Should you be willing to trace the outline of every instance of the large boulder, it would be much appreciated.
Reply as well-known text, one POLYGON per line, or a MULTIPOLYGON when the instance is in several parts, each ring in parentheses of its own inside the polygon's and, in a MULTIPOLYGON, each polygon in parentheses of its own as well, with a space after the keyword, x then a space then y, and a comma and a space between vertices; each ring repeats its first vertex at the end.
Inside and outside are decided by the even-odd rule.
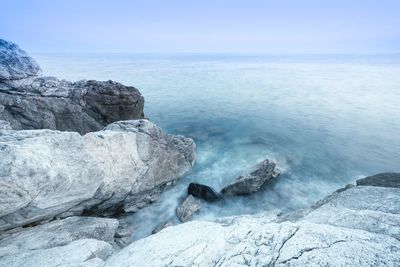
POLYGON ((36 62, 16 45, 0 39, 0 120, 8 121, 14 130, 29 129, 55 129, 65 131, 74 131, 84 134, 88 132, 101 130, 105 126, 116 121, 138 119, 143 118, 144 99, 136 88, 111 81, 102 82, 93 80, 73 82, 58 79, 54 77, 39 77, 40 69, 36 62))
POLYGON ((82 134, 93 131, 98 131, 108 124, 117 121, 143 118, 144 99, 136 88, 123 85, 119 83, 111 81, 103 82, 91 80, 87 81, 70 82, 52 77, 41 77, 34 79, 32 83, 18 86, 5 84, 0 82, 0 103, 3 107, 0 113, 0 119, 10 122, 12 128, 16 130, 25 129, 54 129, 66 131, 76 131, 82 134))
POLYGON ((40 67, 34 59, 29 56, 26 52, 19 48, 17 44, 0 39, 0 82, 3 80, 15 80, 22 79, 38 75, 41 71, 40 67))
POLYGON ((135 242, 107 259, 106 266, 191 266, 400 266, 400 189, 368 186, 357 186, 338 191, 320 202, 313 208, 304 212, 305 215, 293 221, 283 220, 279 217, 275 217, 264 214, 221 219, 217 222, 195 221, 171 227, 149 237, 135 242))
POLYGON ((0 130, 0 231, 53 218, 84 214, 89 215, 114 215, 121 212, 137 210, 156 200, 165 187, 171 185, 194 165, 194 155, 195 145, 192 139, 167 134, 148 120, 136 120, 113 123, 103 130, 82 136, 77 133, 46 130, 26 130, 22 131, 0 130))
POLYGON ((261 162, 254 166, 248 171, 237 178, 229 185, 223 188, 221 192, 223 195, 228 196, 247 195, 259 191, 264 184, 269 181, 275 178, 279 175, 279 171, 275 170, 276 164, 275 162, 267 159, 261 162))

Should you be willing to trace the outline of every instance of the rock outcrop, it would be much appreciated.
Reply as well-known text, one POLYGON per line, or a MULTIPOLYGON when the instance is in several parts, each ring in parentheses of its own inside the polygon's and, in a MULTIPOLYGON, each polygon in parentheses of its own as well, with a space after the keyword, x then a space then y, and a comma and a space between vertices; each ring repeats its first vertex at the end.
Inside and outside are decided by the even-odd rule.
POLYGON ((367 185, 374 186, 391 187, 395 187, 400 188, 400 173, 381 173, 379 174, 367 177, 357 180, 357 185, 367 185))
POLYGON ((247 172, 235 179, 236 180, 221 190, 221 193, 226 196, 230 196, 245 195, 253 193, 259 191, 264 184, 269 181, 275 178, 279 175, 279 171, 275 170, 276 164, 275 162, 267 159, 261 162, 254 166, 247 172))
POLYGON ((400 266, 400 188, 395 188, 368 186, 353 186, 336 192, 318 203, 311 209, 303 211, 301 216, 285 216, 296 220, 282 220, 282 216, 273 216, 264 214, 223 218, 217 222, 195 221, 167 228, 159 233, 133 243, 119 252, 110 257, 106 262, 106 266, 129 266, 133 265, 160 266, 400 266))
POLYGON ((19 48, 16 44, 0 39, 0 81, 11 80, 18 80, 38 75, 41 71, 40 67, 34 59, 29 56, 26 52, 19 48))
POLYGON ((184 200, 176 209, 176 214, 180 221, 182 222, 186 222, 190 220, 193 216, 201 210, 202 205, 200 200, 195 198, 191 195, 188 195, 184 200))
POLYGON ((0 266, 60 266, 103 266, 105 259, 115 251, 113 248, 115 232, 118 226, 118 220, 114 219, 87 217, 71 217, 62 220, 58 220, 45 224, 33 227, 22 229, 13 233, 8 234, 6 233, 1 236, 0 245, 0 266))
POLYGON ((194 143, 192 139, 166 134, 154 124, 146 120, 115 122, 101 131, 90 133, 82 136, 77 133, 46 130, 26 130, 22 131, 0 130, 0 231, 39 222, 57 217, 64 217, 83 214, 104 216, 129 211, 135 211, 156 200, 163 188, 170 185, 191 168, 194 162, 194 143))
POLYGON ((0 120, 8 121, 14 130, 29 129, 55 129, 65 131, 75 131, 82 134, 100 130, 110 123, 117 121, 139 119, 143 118, 144 99, 136 88, 111 81, 102 82, 93 80, 73 82, 58 79, 54 77, 39 77, 40 69, 36 62, 14 44, 0 39, 0 120))

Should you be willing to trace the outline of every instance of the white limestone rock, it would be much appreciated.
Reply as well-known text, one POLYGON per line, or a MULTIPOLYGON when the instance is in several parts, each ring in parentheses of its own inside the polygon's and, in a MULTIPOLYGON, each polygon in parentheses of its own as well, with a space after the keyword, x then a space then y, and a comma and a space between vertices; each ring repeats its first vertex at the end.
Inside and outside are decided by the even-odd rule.
POLYGON ((7 252, 7 247, 10 248, 7 254, 13 254, 14 249, 17 249, 17 253, 21 253, 21 251, 28 250, 48 249, 49 248, 66 245, 76 240, 83 239, 95 239, 104 241, 113 244, 115 234, 119 224, 117 219, 75 216, 60 220, 56 220, 48 223, 32 227, 25 228, 9 233, 3 233, 0 237, 0 247, 4 254, 7 252))
POLYGON ((194 163, 194 155, 195 145, 192 139, 167 134, 148 120, 116 122, 102 131, 87 134, 82 137, 78 133, 47 130, 0 131, 0 230, 5 230, 56 217, 65 217, 84 213, 105 215, 118 212, 121 208, 127 211, 133 211, 145 206, 155 200, 164 187, 168 186, 190 169, 194 163))
POLYGON ((361 187, 351 187, 337 192, 317 204, 314 208, 307 211, 295 221, 283 221, 277 217, 272 219, 268 215, 248 216, 221 219, 217 222, 195 221, 167 228, 160 232, 147 238, 135 242, 107 259, 105 266, 221 266, 400 266, 400 258, 400 188, 361 187))
POLYGON ((15 254, 7 255, 0 258, 0 267, 26 267, 39 266, 43 267, 66 266, 100 266, 104 265, 104 261, 113 251, 112 246, 106 242, 93 239, 82 239, 67 244, 69 245, 53 247, 48 249, 30 250, 15 254))

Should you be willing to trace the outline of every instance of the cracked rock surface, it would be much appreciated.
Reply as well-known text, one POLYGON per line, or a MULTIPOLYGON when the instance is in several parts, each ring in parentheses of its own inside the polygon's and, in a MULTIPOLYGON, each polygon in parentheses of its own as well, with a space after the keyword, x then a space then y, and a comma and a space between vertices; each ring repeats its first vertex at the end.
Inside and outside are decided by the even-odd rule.
POLYGON ((195 144, 192 139, 164 133, 159 127, 146 120, 115 122, 103 130, 82 136, 77 133, 48 130, 0 130, 0 231, 49 220, 55 217, 65 217, 83 214, 105 216, 124 211, 134 211, 153 202, 166 186, 170 185, 190 169, 194 163, 195 144))
POLYGON ((365 186, 353 186, 336 192, 318 203, 311 209, 303 211, 301 216, 286 216, 286 219, 265 214, 227 218, 221 219, 217 222, 195 221, 167 228, 152 236, 135 242, 109 258, 106 262, 106 266, 130 266, 134 265, 159 266, 400 266, 400 188, 365 186), (287 218, 297 218, 291 220, 287 218))

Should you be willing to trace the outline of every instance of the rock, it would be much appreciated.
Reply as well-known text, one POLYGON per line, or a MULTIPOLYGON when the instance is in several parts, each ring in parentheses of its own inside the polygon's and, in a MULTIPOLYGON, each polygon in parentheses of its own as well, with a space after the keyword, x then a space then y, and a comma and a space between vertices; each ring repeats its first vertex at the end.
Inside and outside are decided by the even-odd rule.
POLYGON ((0 131, 0 231, 30 224, 58 217, 65 217, 82 214, 91 215, 115 215, 121 212, 134 211, 151 203, 165 187, 180 177, 194 165, 194 155, 195 145, 192 139, 166 134, 154 124, 146 120, 115 122, 103 130, 81 136, 77 133, 46 130, 0 131))
POLYGON ((151 234, 155 234, 166 228, 168 228, 168 227, 176 225, 175 221, 171 220, 169 220, 165 222, 160 224, 154 229, 153 230, 151 234))
POLYGON ((279 175, 279 172, 275 170, 276 162, 269 160, 264 160, 264 161, 254 166, 246 173, 240 176, 231 184, 223 188, 221 192, 223 195, 228 196, 245 195, 253 193, 257 191, 267 182, 275 178, 279 175))
POLYGON ((53 247, 48 249, 30 250, 24 251, 16 254, 6 255, 0 258, 0 267, 24 267, 39 266, 43 267, 64 266, 103 266, 106 258, 113 253, 112 246, 106 242, 93 239, 81 239, 67 244, 69 245, 53 247))
POLYGON ((336 192, 305 213, 304 216, 293 222, 280 220, 269 217, 268 213, 248 216, 239 216, 232 218, 221 218, 218 222, 194 221, 167 228, 159 233, 135 242, 108 258, 105 266, 166 266, 353 266, 400 266, 400 189, 368 186, 357 186, 336 192))
POLYGON ((100 130, 106 125, 116 121, 138 119, 143 118, 144 99, 136 88, 111 81, 104 82, 91 80, 87 81, 70 82, 52 77, 37 77, 40 72, 40 66, 15 44, 0 39, 0 120, 8 121, 14 130, 29 129, 55 129, 65 131, 75 131, 82 134, 100 130))
POLYGON ((2 120, 0 120, 0 130, 10 130, 12 129, 9 122, 2 120))
POLYGON ((389 187, 393 187, 400 188, 400 173, 382 173, 375 175, 371 176, 361 179, 357 180, 357 185, 368 185, 372 186, 389 187))
POLYGON ((190 183, 188 187, 188 194, 198 198, 200 198, 210 202, 213 202, 218 201, 223 199, 223 196, 212 188, 208 186, 196 183, 190 183))
POLYGON ((90 80, 88 81, 80 81, 74 83, 52 77, 41 77, 33 80, 31 84, 20 86, 12 86, 0 83, 0 104, 5 108, 0 114, 0 119, 10 122, 12 128, 16 130, 27 129, 55 129, 65 131, 75 131, 82 134, 100 130, 110 123, 121 120, 127 120, 143 118, 144 99, 136 88, 123 85, 119 83, 111 81, 103 82, 90 80))
POLYGON ((34 59, 30 57, 27 53, 19 48, 16 44, 0 39, 0 81, 5 80, 16 80, 38 75, 41 71, 39 66, 34 59))
POLYGON ((71 217, 61 220, 57 220, 44 224, 32 227, 23 228, 16 232, 9 234, 4 232, 0 238, 0 247, 4 249, 6 247, 18 247, 18 254, 23 250, 30 250, 47 249, 66 245, 76 240, 83 239, 95 239, 104 241, 112 244, 114 241, 114 236, 119 224, 117 219, 89 217, 71 217))
POLYGON ((131 238, 134 232, 134 226, 129 222, 128 215, 126 216, 122 216, 118 218, 119 224, 114 236, 114 240, 118 247, 122 248, 129 244, 131 242, 131 238))
POLYGON ((190 220, 193 216, 195 214, 199 212, 202 206, 201 201, 195 198, 191 195, 190 195, 186 197, 186 198, 182 203, 181 205, 177 207, 176 212, 177 216, 181 222, 186 222, 190 220))

